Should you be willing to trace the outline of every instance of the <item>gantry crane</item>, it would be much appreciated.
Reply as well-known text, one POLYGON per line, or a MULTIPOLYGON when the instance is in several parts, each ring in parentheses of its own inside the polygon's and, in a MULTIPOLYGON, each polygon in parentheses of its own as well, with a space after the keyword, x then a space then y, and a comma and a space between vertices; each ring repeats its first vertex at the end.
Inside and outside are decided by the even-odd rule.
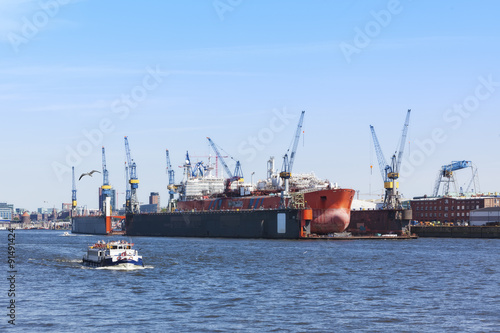
POLYGON ((472 172, 472 178, 466 191, 469 192, 470 186, 474 182, 476 192, 478 191, 479 183, 477 179, 477 169, 473 165, 471 161, 467 161, 452 161, 450 164, 442 166, 438 174, 435 184, 433 192, 433 196, 437 197, 439 193, 440 184, 443 183, 443 195, 448 195, 450 192, 450 183, 453 183, 455 193, 457 193, 456 182, 454 175, 455 171, 467 168, 471 168, 472 172))
POLYGON ((302 111, 300 117, 295 134, 291 152, 289 158, 287 153, 291 150, 288 149, 283 158, 283 163, 282 170, 280 174, 281 179, 283 180, 284 186, 282 193, 282 205, 284 205, 284 198, 289 197, 289 181, 291 177, 292 170, 295 158, 297 148, 300 137, 305 111, 302 111))
POLYGON ((131 157, 130 149, 127 136, 125 136, 125 147, 128 166, 128 182, 130 185, 130 199, 128 202, 127 213, 139 213, 140 211, 139 203, 137 197, 137 190, 139 183, 136 173, 136 163, 131 157))
POLYGON ((383 154, 373 126, 371 124, 370 126, 380 170, 384 182, 385 194, 383 208, 386 209, 400 209, 401 207, 400 196, 398 191, 399 183, 397 180, 399 178, 399 174, 403 153, 405 146, 411 110, 409 109, 407 112, 406 118, 402 132, 401 141, 399 146, 399 150, 394 153, 391 159, 391 165, 387 164, 383 154))
POLYGON ((72 166, 72 217, 75 213, 75 212, 77 205, 77 194, 75 178, 74 166, 72 166))
POLYGON ((107 197, 111 197, 112 195, 112 190, 111 192, 112 187, 109 184, 109 182, 108 171, 106 166, 105 149, 103 145, 102 150, 102 164, 103 184, 101 188, 101 191, 102 195, 101 200, 102 212, 105 213, 106 209, 105 205, 107 197))

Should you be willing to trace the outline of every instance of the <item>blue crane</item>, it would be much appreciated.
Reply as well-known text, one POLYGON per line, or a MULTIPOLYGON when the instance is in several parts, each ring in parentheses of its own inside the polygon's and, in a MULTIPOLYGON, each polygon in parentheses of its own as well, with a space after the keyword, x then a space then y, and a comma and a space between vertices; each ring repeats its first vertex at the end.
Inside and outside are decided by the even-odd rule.
POLYGON ((77 206, 77 191, 76 187, 75 178, 74 165, 72 168, 72 205, 73 213, 77 206))
MULTIPOLYGON (((440 185, 442 183, 444 183, 443 188, 443 195, 449 195, 449 187, 450 183, 453 183, 456 192, 457 192, 455 179, 454 174, 455 171, 467 168, 473 168, 473 165, 471 161, 467 161, 463 160, 464 161, 453 161, 449 164, 443 165, 439 171, 438 176, 435 183, 433 194, 434 197, 438 196, 440 185)), ((471 182, 473 181, 476 174, 477 174, 477 169, 475 173, 473 170, 473 178, 471 182)))
POLYGON ((103 145, 102 150, 102 160, 103 178, 103 186, 109 185, 108 171, 106 167, 106 164, 105 149, 103 145))
POLYGON ((383 209, 397 209, 401 208, 400 196, 396 189, 400 186, 398 181, 399 175, 404 149, 406 144, 406 140, 409 124, 411 110, 408 109, 402 132, 399 148, 392 156, 390 165, 386 163, 386 161, 373 126, 370 125, 370 127, 381 174, 384 183, 385 193, 383 209))
POLYGON ((137 197, 137 190, 139 183, 136 173, 136 163, 131 157, 130 149, 127 136, 125 136, 125 147, 128 166, 128 181, 130 185, 131 190, 130 191, 130 199, 129 206, 127 206, 127 212, 132 213, 140 213, 139 203, 137 197))
POLYGON ((168 175, 169 182, 167 187, 169 191, 169 202, 168 207, 170 212, 173 204, 174 196, 174 195, 176 191, 175 180, 175 172, 173 168, 172 167, 169 154, 169 150, 167 148, 166 153, 166 162, 167 166, 166 170, 168 175))
MULTIPOLYGON (((229 180, 229 184, 234 181, 242 181, 244 177, 243 176, 241 165, 239 161, 236 161, 236 165, 234 173, 231 172, 217 146, 211 139, 212 138, 207 137, 208 140, 212 148, 221 162, 227 175, 229 180)), ((234 159, 231 157, 230 155, 231 159, 234 159)))
POLYGON ((173 170, 170 160, 169 151, 167 148, 166 153, 166 158, 167 168, 166 170, 168 175, 169 183, 169 187, 175 184, 175 173, 174 168, 173 170))
POLYGON ((101 202, 101 206, 104 214, 106 208, 105 207, 106 197, 111 197, 111 191, 112 187, 109 184, 109 182, 108 171, 106 166, 105 149, 103 145, 102 150, 102 167, 103 173, 102 171, 103 177, 103 184, 101 188, 102 192, 101 202))
POLYGON ((282 193, 282 198, 288 196, 289 188, 289 179, 291 178, 291 174, 299 141, 305 113, 305 111, 302 111, 300 116, 298 125, 295 134, 291 152, 289 158, 288 156, 289 148, 283 158, 283 162, 282 171, 280 175, 284 182, 284 189, 282 193))
POLYGON ((130 204, 131 198, 131 189, 128 176, 129 174, 127 162, 125 162, 125 171, 126 189, 126 201, 125 206, 127 211, 129 211, 130 204))

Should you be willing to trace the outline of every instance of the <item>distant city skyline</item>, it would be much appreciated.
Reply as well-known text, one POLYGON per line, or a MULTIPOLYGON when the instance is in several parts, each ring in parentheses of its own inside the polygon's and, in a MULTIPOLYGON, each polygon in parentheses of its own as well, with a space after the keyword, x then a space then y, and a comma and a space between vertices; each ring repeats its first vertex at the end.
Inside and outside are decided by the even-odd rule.
MULTIPOLYGON (((478 169, 481 192, 500 192, 498 145, 500 141, 500 69, 497 63, 500 55, 500 23, 497 17, 500 3, 493 1, 470 2, 389 0, 364 2, 344 1, 329 2, 275 1, 166 2, 128 3, 113 1, 98 3, 86 0, 8 1, 0 2, 0 97, 3 123, 0 133, 2 182, 0 200, 31 211, 71 202, 71 166, 77 174, 101 169, 101 146, 105 146, 110 183, 116 191, 118 207, 125 199, 124 136, 128 136, 140 183, 138 191, 139 201, 146 203, 151 192, 158 192, 164 206, 168 198, 165 152, 167 148, 179 183, 186 150, 193 156, 214 155, 205 138, 210 137, 241 164, 246 180, 266 178, 266 161, 273 155, 278 169, 291 142, 301 110, 305 110, 304 135, 299 144, 293 173, 314 172, 318 177, 358 191, 362 200, 383 195, 383 187, 369 128, 373 124, 387 160, 395 152, 407 109, 412 110, 399 187, 406 199, 432 193, 440 166, 459 160, 472 161, 478 169)), ((76 179, 78 207, 99 208, 97 190, 102 184, 102 174, 76 179)), ((469 183, 468 173, 456 172, 460 186, 469 183)), ((231 170, 235 160, 228 159, 231 170)))

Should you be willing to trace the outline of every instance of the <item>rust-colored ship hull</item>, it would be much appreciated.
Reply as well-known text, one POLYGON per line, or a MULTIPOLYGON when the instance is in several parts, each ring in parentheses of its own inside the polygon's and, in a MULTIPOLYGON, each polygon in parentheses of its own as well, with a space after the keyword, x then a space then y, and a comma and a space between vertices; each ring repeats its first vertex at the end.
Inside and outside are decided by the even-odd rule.
POLYGON ((281 197, 277 194, 254 196, 208 198, 200 200, 178 201, 177 211, 171 213, 151 214, 127 214, 126 225, 127 234, 133 236, 227 237, 250 238, 284 238, 295 239, 314 234, 323 235, 344 231, 350 223, 350 208, 354 194, 354 190, 348 189, 326 189, 307 192, 299 195, 304 202, 293 201, 293 208, 280 208, 281 197), (280 231, 281 227, 285 232, 280 231))

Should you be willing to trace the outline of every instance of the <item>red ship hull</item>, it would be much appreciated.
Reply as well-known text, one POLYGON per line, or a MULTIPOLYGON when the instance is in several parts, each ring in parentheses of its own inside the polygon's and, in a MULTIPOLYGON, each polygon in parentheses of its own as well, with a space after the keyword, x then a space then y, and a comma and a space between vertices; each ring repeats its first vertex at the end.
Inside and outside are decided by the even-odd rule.
MULTIPOLYGON (((355 191, 351 189, 329 189, 307 192, 304 193, 304 208, 312 210, 312 219, 310 225, 310 233, 315 234, 326 234, 338 232, 343 232, 349 224, 350 220, 350 209, 355 191)), ((227 211, 240 211, 243 215, 246 210, 256 210, 279 209, 281 200, 279 194, 273 195, 234 197, 209 198, 200 200, 180 201, 176 204, 180 212, 227 211)))

